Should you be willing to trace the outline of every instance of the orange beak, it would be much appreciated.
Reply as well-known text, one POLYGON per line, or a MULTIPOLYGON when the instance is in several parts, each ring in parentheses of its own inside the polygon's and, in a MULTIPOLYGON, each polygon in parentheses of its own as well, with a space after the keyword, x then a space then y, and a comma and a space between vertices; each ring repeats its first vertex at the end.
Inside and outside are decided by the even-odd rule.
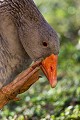
POLYGON ((41 68, 44 73, 48 79, 50 83, 51 87, 55 87, 57 83, 57 67, 58 55, 56 55, 52 54, 52 55, 48 57, 44 60, 42 62, 41 68))

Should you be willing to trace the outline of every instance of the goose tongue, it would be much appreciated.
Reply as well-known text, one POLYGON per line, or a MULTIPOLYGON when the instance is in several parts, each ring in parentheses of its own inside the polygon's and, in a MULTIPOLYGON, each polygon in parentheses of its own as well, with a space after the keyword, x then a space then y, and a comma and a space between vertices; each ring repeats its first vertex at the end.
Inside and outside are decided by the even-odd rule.
POLYGON ((53 54, 51 55, 44 60, 42 62, 41 68, 44 73, 48 79, 50 83, 51 87, 55 87, 57 83, 57 66, 58 56, 53 54))

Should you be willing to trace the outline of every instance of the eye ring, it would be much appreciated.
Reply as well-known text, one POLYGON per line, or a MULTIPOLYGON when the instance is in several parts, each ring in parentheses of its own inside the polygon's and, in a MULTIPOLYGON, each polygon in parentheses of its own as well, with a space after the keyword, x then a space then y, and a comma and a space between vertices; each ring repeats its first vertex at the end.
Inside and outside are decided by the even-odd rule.
POLYGON ((42 43, 44 47, 47 47, 48 46, 47 42, 43 41, 43 43, 42 43))

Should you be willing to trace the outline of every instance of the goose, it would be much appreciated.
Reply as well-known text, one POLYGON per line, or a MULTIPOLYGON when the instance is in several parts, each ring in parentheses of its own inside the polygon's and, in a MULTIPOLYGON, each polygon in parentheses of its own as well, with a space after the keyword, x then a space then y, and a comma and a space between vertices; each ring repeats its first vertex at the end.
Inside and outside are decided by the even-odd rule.
MULTIPOLYGON (((19 74, 27 68, 29 67, 33 60, 34 62, 34 63, 39 60, 46 59, 46 57, 50 56, 50 55, 54 54, 54 56, 57 56, 59 52, 59 41, 58 36, 56 32, 48 23, 44 18, 36 6, 33 0, 0 0, 0 89, 5 86, 12 82, 16 77, 19 74)), ((41 65, 44 66, 44 63, 41 65)), ((50 74, 50 71, 47 73, 50 74)), ((43 68, 47 69, 46 67, 43 68)), ((45 71, 44 74, 46 75, 45 71)), ((52 84, 52 82, 49 83, 52 84)))

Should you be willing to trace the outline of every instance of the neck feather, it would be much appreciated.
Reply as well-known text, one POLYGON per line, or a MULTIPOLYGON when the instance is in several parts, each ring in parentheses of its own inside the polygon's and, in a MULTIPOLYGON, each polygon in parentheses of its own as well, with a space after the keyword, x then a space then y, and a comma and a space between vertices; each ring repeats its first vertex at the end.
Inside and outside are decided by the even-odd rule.
POLYGON ((24 50, 22 49, 21 53, 22 52, 20 55, 18 52, 18 55, 16 50, 15 49, 16 53, 15 51, 16 54, 11 53, 9 49, 7 44, 9 44, 3 40, 1 36, 0 37, 0 88, 3 86, 7 85, 9 83, 14 79, 15 79, 16 76, 21 72, 27 68, 31 63, 32 62, 30 58, 24 50))

